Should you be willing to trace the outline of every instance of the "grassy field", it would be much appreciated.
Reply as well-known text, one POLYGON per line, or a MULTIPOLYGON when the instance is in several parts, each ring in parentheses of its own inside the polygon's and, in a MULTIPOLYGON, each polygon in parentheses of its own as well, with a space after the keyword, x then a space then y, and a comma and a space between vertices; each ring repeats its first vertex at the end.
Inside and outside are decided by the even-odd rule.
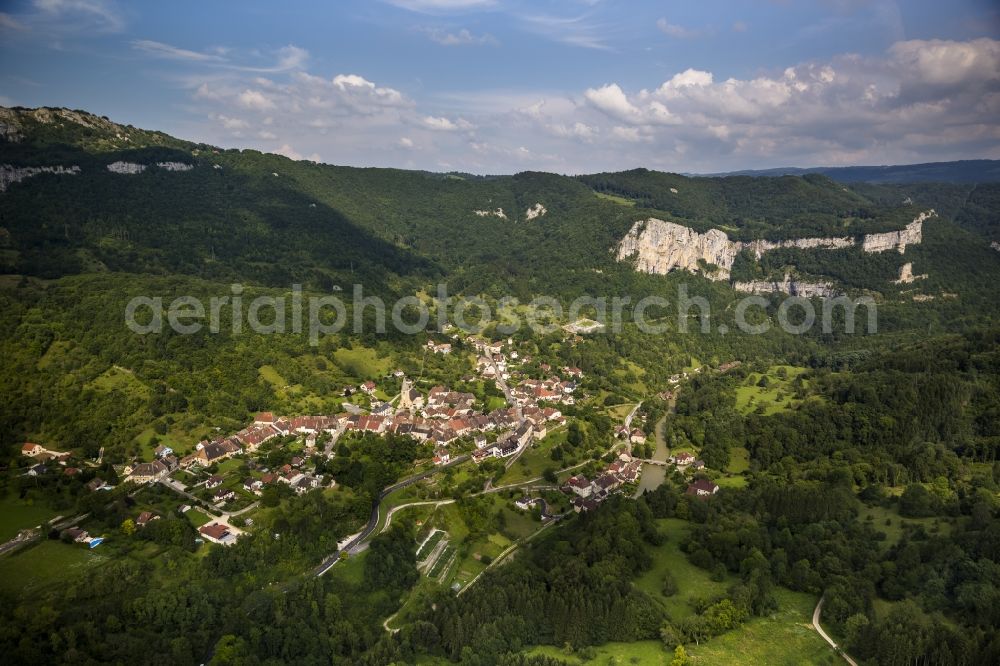
POLYGON ((593 649, 594 658, 584 659, 569 653, 565 649, 552 646, 538 646, 526 652, 530 655, 543 655, 560 659, 572 664, 588 665, 633 664, 656 666, 669 664, 672 658, 672 653, 667 654, 660 641, 649 640, 631 643, 608 643, 593 649))
POLYGON ((353 347, 351 348, 339 348, 334 353, 334 362, 350 375, 361 378, 377 378, 383 376, 388 372, 391 360, 379 358, 375 350, 364 347, 353 347))
POLYGON ((659 529, 667 535, 667 542, 653 551, 654 563, 652 568, 634 581, 635 585, 663 605, 670 617, 675 620, 691 615, 693 611, 689 604, 690 600, 724 594, 727 588, 736 580, 732 576, 721 582, 713 581, 708 571, 699 568, 689 562, 685 553, 680 550, 680 544, 686 536, 689 529, 689 523, 679 519, 662 519, 657 521, 659 529), (678 586, 678 593, 666 598, 662 593, 662 582, 667 571, 671 573, 678 586))
MULTIPOLYGON (((811 628, 811 615, 817 599, 809 595, 778 588, 775 592, 779 608, 769 616, 750 620, 737 629, 715 637, 700 645, 684 645, 692 664, 727 666, 734 664, 777 665, 835 665, 841 660, 811 628)), ((687 600, 723 594, 736 578, 732 576, 721 582, 712 581, 709 573, 690 564, 678 546, 688 527, 686 522, 674 519, 658 520, 659 527, 668 535, 668 542, 655 549, 655 562, 653 568, 635 581, 635 585, 663 604, 670 618, 680 619, 693 613, 687 600), (667 571, 672 573, 679 589, 676 595, 667 598, 662 595, 662 578, 667 571)), ((610 643, 596 647, 584 658, 556 646, 539 646, 530 650, 529 654, 547 655, 580 665, 631 664, 670 664, 673 652, 667 652, 659 641, 649 640, 630 643, 610 643)))
POLYGON ((859 515, 859 520, 866 522, 870 516, 872 526, 875 530, 886 533, 886 544, 891 545, 897 543, 904 533, 904 525, 914 528, 921 525, 928 533, 935 534, 935 529, 944 534, 949 534, 952 526, 946 520, 934 517, 918 518, 902 518, 895 509, 878 506, 872 507, 864 506, 859 515), (891 524, 886 524, 887 520, 891 524))
POLYGON ((259 373, 260 377, 270 384, 276 389, 282 389, 286 387, 288 383, 272 365, 264 365, 259 368, 259 373))
POLYGON ((198 509, 191 509, 185 514, 194 527, 198 528, 208 523, 213 519, 198 509))
POLYGON ((738 629, 714 638, 700 646, 685 646, 693 664, 719 665, 736 663, 775 666, 828 665, 843 664, 842 660, 811 627, 811 615, 817 600, 810 595, 777 588, 776 593, 780 607, 771 616, 752 619, 738 629))
POLYGON ((130 370, 113 366, 90 382, 87 386, 93 389, 106 392, 121 391, 129 395, 147 399, 150 394, 150 388, 136 378, 130 370))
POLYGON ((733 474, 741 474, 749 469, 749 451, 743 447, 733 447, 730 451, 730 462, 726 471, 733 474))
MULTIPOLYGON (((784 365, 770 367, 765 376, 759 373, 751 373, 741 386, 736 388, 736 409, 746 415, 761 408, 766 416, 788 409, 794 408, 803 401, 794 398, 795 389, 792 385, 794 379, 808 370, 802 367, 784 365), (759 382, 766 376, 767 380, 767 386, 758 386, 759 382), (778 375, 782 370, 785 377, 778 375)), ((808 381, 804 384, 808 389, 808 381)))
POLYGON ((61 582, 84 574, 89 568, 108 558, 97 551, 92 551, 82 544, 65 544, 60 541, 44 540, 37 544, 0 559, 0 589, 20 595, 28 595, 42 587, 61 582))
POLYGON ((28 503, 13 497, 0 500, 0 542, 5 542, 17 536, 20 530, 41 525, 44 526, 46 522, 57 515, 55 511, 43 504, 37 503, 28 503))
POLYGON ((637 204, 635 201, 627 198, 611 194, 595 192, 595 196, 600 199, 612 202, 624 206, 633 207, 637 204))
POLYGON ((550 433, 541 440, 535 443, 521 455, 519 459, 506 471, 497 485, 505 485, 522 482, 531 479, 541 477, 545 469, 549 467, 557 469, 562 466, 562 461, 552 461, 551 456, 552 449, 565 442, 567 432, 565 428, 550 433))

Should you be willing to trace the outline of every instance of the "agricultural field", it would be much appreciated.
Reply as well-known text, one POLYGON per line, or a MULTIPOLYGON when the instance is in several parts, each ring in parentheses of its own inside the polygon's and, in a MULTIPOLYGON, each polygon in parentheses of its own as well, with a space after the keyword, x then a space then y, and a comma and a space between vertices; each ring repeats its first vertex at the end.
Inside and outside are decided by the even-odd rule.
POLYGON ((66 581, 83 574, 90 568, 107 559, 99 550, 93 551, 81 544, 66 544, 60 541, 44 539, 37 544, 18 551, 11 555, 0 558, 0 590, 22 596, 33 593, 41 588, 66 581))
POLYGON ((5 542, 17 536, 18 532, 23 529, 32 528, 40 525, 44 527, 45 523, 57 515, 55 511, 41 503, 26 502, 15 497, 8 497, 0 501, 0 543, 5 542))

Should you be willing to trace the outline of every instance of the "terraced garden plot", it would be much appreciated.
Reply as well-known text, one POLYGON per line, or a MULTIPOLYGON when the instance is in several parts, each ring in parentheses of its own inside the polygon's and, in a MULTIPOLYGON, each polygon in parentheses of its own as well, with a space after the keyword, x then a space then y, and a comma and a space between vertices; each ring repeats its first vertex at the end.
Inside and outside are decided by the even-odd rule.
POLYGON ((442 576, 450 565, 455 555, 456 550, 454 545, 449 545, 439 556, 429 573, 429 577, 436 579, 442 576))
POLYGON ((416 554, 417 562, 422 562, 433 550, 446 534, 443 530, 434 530, 424 542, 420 546, 416 554))

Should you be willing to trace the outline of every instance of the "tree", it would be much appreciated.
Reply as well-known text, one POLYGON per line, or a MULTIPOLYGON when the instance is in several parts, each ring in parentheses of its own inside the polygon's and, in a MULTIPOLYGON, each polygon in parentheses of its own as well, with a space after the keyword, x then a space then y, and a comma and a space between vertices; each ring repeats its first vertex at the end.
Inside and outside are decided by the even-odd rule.
POLYGON ((121 530, 125 535, 130 536, 136 533, 136 524, 130 517, 122 522, 121 526, 121 530))
POLYGON ((670 666, 687 666, 689 663, 689 659, 683 646, 678 644, 674 651, 674 656, 670 663, 670 666))

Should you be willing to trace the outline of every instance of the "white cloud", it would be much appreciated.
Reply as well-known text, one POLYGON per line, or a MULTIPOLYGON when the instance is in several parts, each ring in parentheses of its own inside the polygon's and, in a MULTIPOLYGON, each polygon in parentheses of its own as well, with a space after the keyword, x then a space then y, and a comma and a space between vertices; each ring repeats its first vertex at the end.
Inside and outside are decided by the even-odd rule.
POLYGON ((608 43, 610 28, 606 25, 592 19, 588 14, 572 17, 568 17, 545 15, 522 15, 518 16, 526 30, 551 41, 589 49, 604 50, 613 50, 608 43))
POLYGON ((1000 79, 1000 41, 982 38, 966 42, 939 40, 914 40, 898 42, 891 47, 890 53, 894 62, 901 70, 905 81, 925 84, 950 86, 971 81, 995 81, 1000 79))
POLYGON ((675 89, 690 86, 707 86, 713 84, 713 73, 689 68, 683 72, 676 74, 668 81, 661 86, 661 90, 671 88, 675 89))
POLYGON ((506 89, 444 93, 415 99, 360 72, 320 76, 299 69, 264 77, 242 70, 213 67, 212 75, 186 84, 201 118, 210 117, 208 135, 196 139, 219 140, 302 156, 291 146, 307 146, 333 163, 439 169, 444 162, 457 170, 485 173, 511 172, 527 168, 576 173, 643 166, 677 171, 709 171, 787 165, 908 162, 967 157, 1000 157, 1000 43, 995 40, 948 41, 901 41, 878 57, 846 55, 759 73, 754 77, 720 79, 710 71, 692 68, 674 72, 638 88, 613 81, 561 94, 550 90, 506 89))
POLYGON ((492 7, 496 4, 496 0, 384 0, 388 3, 411 11, 423 13, 445 13, 478 9, 487 9, 492 7))
POLYGON ((267 110, 272 109, 276 106, 271 99, 258 90, 247 89, 238 95, 237 102, 246 108, 253 110, 267 110))
POLYGON ((426 128, 437 131, 455 131, 472 129, 472 124, 461 118, 454 121, 446 117, 424 116, 421 120, 421 124, 426 128))
POLYGON ((450 32, 434 28, 425 28, 421 31, 426 33, 431 40, 443 46, 480 45, 485 45, 490 44, 494 45, 498 43, 497 39, 488 33, 476 36, 467 29, 461 29, 456 32, 450 32))
POLYGON ((27 27, 8 13, 0 12, 0 29, 4 29, 20 31, 27 30, 27 27))
POLYGON ((584 94, 587 100, 597 108, 614 117, 625 120, 636 119, 640 116, 640 111, 628 99, 624 92, 618 84, 612 83, 596 89, 588 89, 584 94))
POLYGON ((221 124, 225 129, 232 130, 239 130, 249 128, 249 123, 242 119, 228 116, 221 114, 216 114, 211 116, 215 120, 221 124))
POLYGON ((149 40, 134 40, 130 43, 135 49, 163 58, 193 61, 222 61, 222 56, 192 51, 176 47, 160 42, 149 40))
POLYGON ((661 32, 670 37, 683 39, 697 37, 701 33, 695 30, 691 30, 679 25, 672 24, 664 18, 659 18, 656 23, 657 27, 661 32))
POLYGON ((125 23, 124 19, 112 3, 101 0, 34 0, 33 4, 42 16, 43 20, 58 23, 57 28, 64 29, 72 27, 78 30, 90 30, 104 32, 119 32, 124 29, 125 23))
POLYGON ((316 152, 308 156, 304 156, 293 148, 286 142, 279 147, 271 151, 272 153, 284 156, 296 161, 302 160, 306 160, 314 162, 322 162, 321 157, 316 152))

